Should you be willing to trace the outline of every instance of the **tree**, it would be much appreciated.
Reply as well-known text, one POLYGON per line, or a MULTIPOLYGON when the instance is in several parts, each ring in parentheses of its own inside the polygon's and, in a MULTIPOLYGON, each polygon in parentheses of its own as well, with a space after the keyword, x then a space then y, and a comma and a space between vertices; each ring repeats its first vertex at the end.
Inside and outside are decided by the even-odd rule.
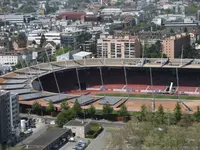
POLYGON ((35 101, 32 105, 32 107, 33 111, 34 111, 38 114, 41 112, 42 108, 41 104, 39 102, 35 101))
POLYGON ((184 33, 187 33, 188 31, 187 27, 184 28, 184 33))
POLYGON ((146 121, 147 119, 147 109, 146 105, 142 105, 141 107, 141 111, 140 118, 138 118, 142 121, 146 121))
POLYGON ((81 105, 79 104, 78 99, 76 99, 72 108, 73 113, 74 111, 75 116, 77 116, 81 115, 82 111, 81 105))
POLYGON ((165 115, 164 110, 162 105, 159 105, 158 110, 156 113, 155 117, 157 118, 155 118, 157 123, 160 124, 164 124, 165 119, 165 115))
POLYGON ((63 110, 68 110, 69 109, 68 102, 67 104, 64 100, 63 103, 62 101, 60 105, 62 109, 63 110))
POLYGON ((104 104, 103 107, 103 114, 108 115, 109 115, 113 112, 113 108, 108 104, 104 104))
POLYGON ((95 115, 96 111, 96 109, 92 104, 88 110, 88 112, 91 117, 95 115))
POLYGON ((63 127, 63 125, 67 123, 67 122, 71 120, 75 117, 73 112, 70 110, 65 110, 61 112, 60 112, 57 117, 56 120, 56 122, 59 127, 63 127))
POLYGON ((49 112, 53 112, 54 110, 54 106, 52 100, 49 100, 48 105, 46 108, 46 111, 49 112))
POLYGON ((67 47, 65 48, 61 48, 56 51, 56 56, 57 56, 67 53, 67 52, 72 50, 72 48, 71 47, 67 47))
POLYGON ((41 37, 40 42, 40 46, 41 48, 46 40, 44 33, 41 37))
POLYGON ((174 33, 174 31, 171 27, 170 32, 170 33, 174 33))
POLYGON ((27 42, 27 38, 24 32, 20 32, 17 37, 17 40, 16 38, 19 48, 23 48, 26 47, 27 42))
POLYGON ((127 112, 127 108, 124 104, 120 107, 119 114, 119 115, 124 117, 129 115, 128 110, 127 112))
POLYGON ((198 105, 197 110, 194 114, 194 117, 197 122, 200 122, 200 107, 198 105))
POLYGON ((181 110, 180 104, 178 101, 174 109, 174 117, 176 121, 177 122, 181 120, 182 113, 181 110))

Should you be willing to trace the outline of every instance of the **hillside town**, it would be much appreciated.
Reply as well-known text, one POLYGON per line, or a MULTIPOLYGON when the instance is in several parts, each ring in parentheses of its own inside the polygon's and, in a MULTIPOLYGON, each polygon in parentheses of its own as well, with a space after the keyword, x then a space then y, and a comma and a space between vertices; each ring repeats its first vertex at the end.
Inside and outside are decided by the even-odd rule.
MULTIPOLYGON (((150 137, 158 137, 157 130, 162 131, 166 129, 160 125, 177 125, 180 130, 191 122, 192 126, 191 133, 195 134, 192 129, 199 130, 195 123, 200 123, 200 110, 197 103, 188 104, 180 100, 182 95, 184 100, 193 98, 197 101, 200 93, 199 78, 197 74, 200 62, 200 1, 184 0, 180 1, 172 0, 0 0, 0 150, 101 150, 133 150, 139 148, 146 150, 154 150, 161 149, 162 143, 156 148, 148 139, 141 137, 140 146, 136 145, 135 141, 130 144, 132 140, 122 136, 117 140, 118 134, 106 135, 111 130, 118 131, 121 135, 131 133, 129 126, 145 129, 146 122, 152 122, 148 129, 149 137, 156 124, 156 135, 150 137), (137 97, 138 101, 142 98, 150 100, 152 109, 150 112, 147 107, 136 102, 129 97, 137 97), (159 100, 163 95, 170 99, 170 104, 159 101, 160 105, 156 105, 155 99, 159 100), (188 114, 194 114, 193 119, 184 118, 182 114, 181 109, 188 114), (195 69, 188 73, 180 69, 184 68, 195 69), (168 109, 175 115, 170 118, 168 109), (163 66, 171 70, 167 71, 162 68, 163 66), (152 68, 156 68, 154 73, 152 75, 152 68), (135 74, 130 73, 132 68, 137 68, 132 70, 135 74), (145 94, 140 97, 135 94, 145 94), (148 143, 153 146, 148 149, 148 143), (166 72, 159 73, 159 69, 166 72), (112 67, 116 69, 111 73, 112 67), (178 68, 182 71, 179 75, 178 68), (157 84, 155 90, 153 84, 157 84), (145 146, 144 140, 148 141, 145 146), (105 84, 112 81, 112 84, 105 84), (107 96, 105 92, 110 92, 107 96), (113 97, 108 97, 110 93, 113 97), (172 101, 177 98, 176 102, 172 101)), ((189 137, 194 141, 200 136, 190 137, 187 130, 188 134, 178 134, 187 137, 185 146, 169 147, 165 149, 187 150, 191 148, 189 137)), ((174 128, 169 128, 170 132, 175 133, 167 136, 176 136, 174 128)))

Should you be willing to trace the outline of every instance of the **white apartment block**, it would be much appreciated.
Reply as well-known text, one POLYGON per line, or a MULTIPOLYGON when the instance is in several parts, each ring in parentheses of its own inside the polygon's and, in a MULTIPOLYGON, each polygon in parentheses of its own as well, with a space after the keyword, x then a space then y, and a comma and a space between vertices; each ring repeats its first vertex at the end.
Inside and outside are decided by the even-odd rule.
POLYGON ((97 57, 100 58, 139 58, 140 56, 140 43, 139 39, 135 36, 114 36, 106 36, 108 37, 104 37, 97 40, 97 57))
POLYGON ((40 44, 40 40, 42 35, 44 34, 44 35, 46 39, 46 41, 52 41, 56 43, 57 45, 61 44, 61 33, 57 32, 46 32, 43 30, 38 30, 34 31, 28 34, 28 41, 31 42, 35 41, 37 44, 40 44))
POLYGON ((7 66, 14 66, 18 63, 19 57, 20 56, 14 55, 0 55, 0 65, 7 66))

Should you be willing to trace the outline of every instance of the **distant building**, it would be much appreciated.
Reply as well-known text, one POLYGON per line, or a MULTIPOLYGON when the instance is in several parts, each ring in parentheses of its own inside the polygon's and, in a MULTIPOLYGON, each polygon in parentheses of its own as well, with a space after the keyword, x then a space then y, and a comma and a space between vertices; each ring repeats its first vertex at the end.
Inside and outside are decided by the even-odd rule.
POLYGON ((197 15, 197 20, 200 21, 200 10, 198 10, 197 15))
POLYGON ((182 46, 183 47, 190 45, 190 35, 186 33, 180 33, 182 34, 177 34, 173 36, 171 36, 162 41, 162 43, 163 53, 167 55, 167 57, 169 57, 171 59, 177 58, 181 57, 182 50, 182 46))
POLYGON ((140 43, 139 39, 135 36, 122 36, 118 37, 110 36, 106 36, 108 37, 101 38, 97 40, 97 57, 100 58, 136 58, 140 57, 140 43))
POLYGON ((6 65, 10 66, 13 66, 17 64, 19 59, 19 56, 17 55, 0 55, 0 64, 4 66, 8 66, 6 65))
POLYGON ((72 120, 70 121, 62 127, 66 129, 71 129, 72 132, 74 136, 78 136, 82 138, 85 138, 85 136, 91 129, 91 124, 88 122, 80 121, 76 120, 72 120))
POLYGON ((80 44, 80 50, 83 51, 87 52, 91 52, 96 55, 97 52, 96 47, 97 49, 96 45, 96 41, 94 40, 90 40, 88 41, 83 42, 85 43, 80 44))
POLYGON ((86 13, 84 12, 63 12, 59 14, 58 19, 70 20, 75 21, 80 20, 78 21, 84 22, 85 21, 86 13))

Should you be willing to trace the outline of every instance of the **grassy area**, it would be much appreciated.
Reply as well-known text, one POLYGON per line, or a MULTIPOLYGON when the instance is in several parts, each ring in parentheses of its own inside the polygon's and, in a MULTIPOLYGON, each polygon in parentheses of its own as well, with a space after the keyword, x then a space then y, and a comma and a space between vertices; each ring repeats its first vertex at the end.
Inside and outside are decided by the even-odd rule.
MULTIPOLYGON (((103 114, 103 110, 97 109, 96 110, 96 114, 100 114, 99 115, 103 114)), ((113 110, 112 114, 118 114, 118 111, 114 110, 113 110)))
POLYGON ((100 128, 101 128, 99 124, 96 123, 92 123, 91 126, 91 130, 96 132, 100 130, 100 128))
MULTIPOLYGON (((178 99, 178 95, 168 95, 154 94, 154 97, 157 99, 178 99)), ((152 98, 152 94, 129 94, 129 97, 140 98, 152 98)), ((185 95, 181 95, 180 94, 179 99, 192 100, 200 100, 200 97, 198 96, 191 96, 185 95)), ((116 93, 107 93, 108 94, 105 94, 105 96, 121 97, 128 97, 128 94, 116 93)), ((104 95, 103 93, 99 94, 95 94, 98 96, 104 96, 104 95)))
POLYGON ((97 137, 98 135, 102 130, 101 126, 97 123, 91 123, 91 130, 86 134, 86 138, 90 138, 93 139, 97 137))

